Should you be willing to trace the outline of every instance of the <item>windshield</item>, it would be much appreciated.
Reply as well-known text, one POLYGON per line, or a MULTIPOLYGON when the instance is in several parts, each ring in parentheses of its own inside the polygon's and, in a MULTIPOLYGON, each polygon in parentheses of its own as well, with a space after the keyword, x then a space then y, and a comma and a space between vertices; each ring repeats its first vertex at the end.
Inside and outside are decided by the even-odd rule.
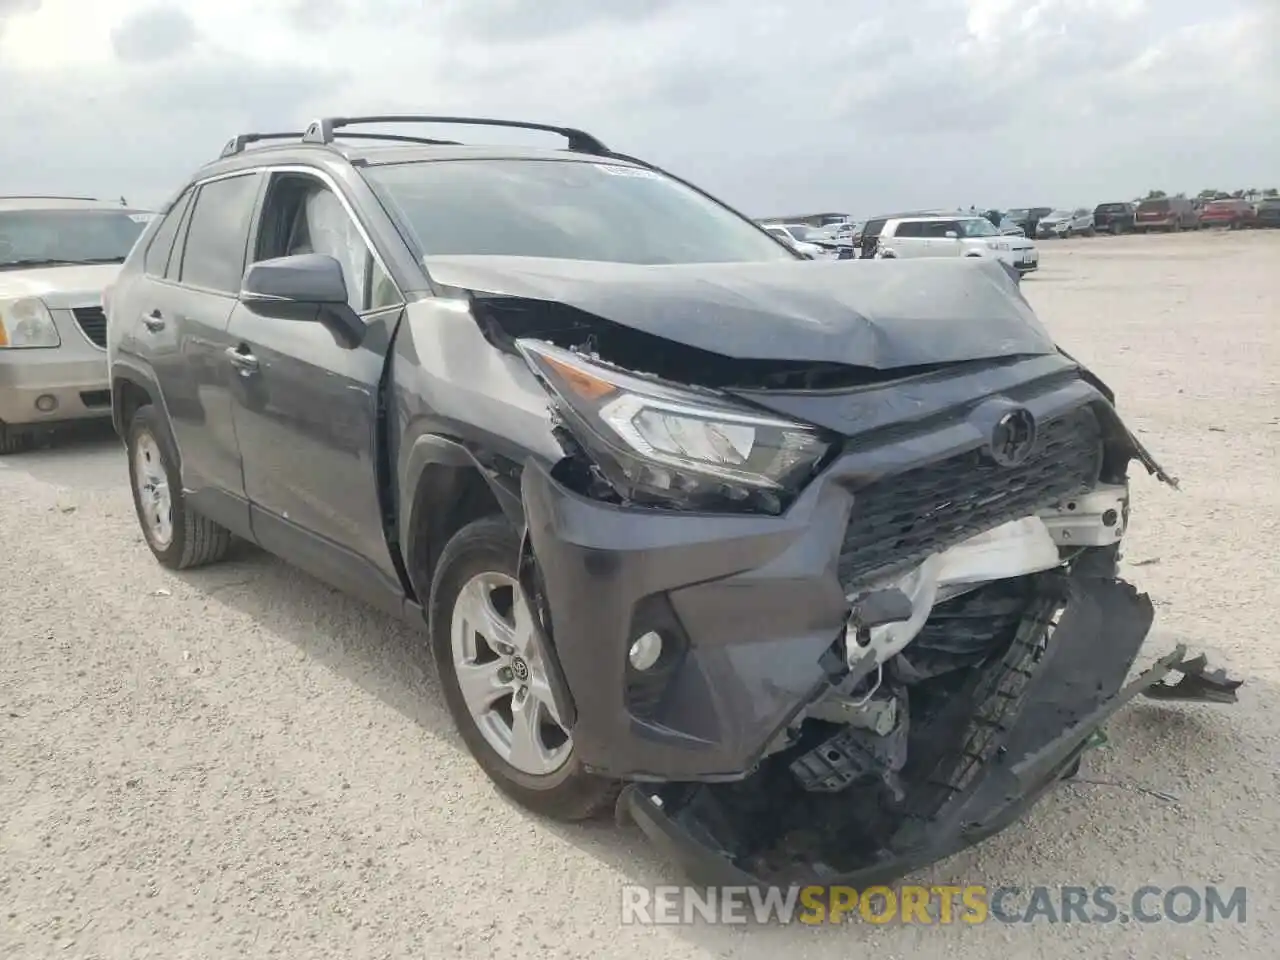
POLYGON ((1122 212, 1128 209, 1128 205, 1123 203, 1109 203, 1105 204, 1101 204, 1098 208, 1098 211, 1106 213, 1115 212, 1122 212))
POLYGON ((517 256, 645 264, 794 260, 797 256, 759 228, 684 185, 650 170, 613 164, 557 160, 494 159, 416 162, 368 168, 365 175, 386 193, 403 212, 425 255, 517 256))
POLYGON ((985 218, 971 218, 958 221, 961 237, 986 237, 999 235, 997 229, 985 218))
POLYGON ((0 211, 0 266, 123 262, 137 238, 154 214, 121 208, 117 209, 48 209, 0 211))
POLYGON ((785 229, 794 239, 801 242, 810 241, 818 231, 810 227, 803 225, 788 225, 785 229))

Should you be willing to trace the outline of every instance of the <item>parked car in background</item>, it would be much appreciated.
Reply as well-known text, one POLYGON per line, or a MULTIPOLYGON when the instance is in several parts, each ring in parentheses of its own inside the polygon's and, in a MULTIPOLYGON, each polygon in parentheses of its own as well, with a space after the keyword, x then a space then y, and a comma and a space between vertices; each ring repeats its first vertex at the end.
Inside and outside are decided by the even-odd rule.
POLYGON ((1013 208, 1006 212, 1006 217, 1023 229, 1026 236, 1035 237, 1039 220, 1052 211, 1052 207, 1035 207, 1033 208, 1013 208))
POLYGON ((110 416, 109 378, 105 355, 107 331, 103 303, 103 290, 111 283, 152 214, 114 202, 68 197, 0 197, 0 454, 15 453, 31 445, 38 431, 50 426, 110 416))
POLYGON ((1205 227, 1225 227, 1229 229, 1238 229, 1254 226, 1257 218, 1257 210, 1253 204, 1243 199, 1221 199, 1207 202, 1200 213, 1200 224, 1205 227))
POLYGON ((1275 228, 1280 227, 1280 197, 1262 199, 1257 207, 1256 220, 1256 226, 1261 227, 1275 228))
POLYGON ((1037 238, 1066 238, 1077 235, 1093 236, 1095 231, 1093 213, 1084 207, 1073 210, 1055 209, 1038 220, 1036 232, 1037 238))
POLYGON ((1135 204, 1127 202, 1109 202, 1100 204, 1095 209, 1093 215, 1095 231, 1105 232, 1117 235, 1128 232, 1132 232, 1134 225, 1135 204))
POLYGON ((767 224, 763 226, 767 231, 790 245, 799 252, 815 259, 827 259, 836 257, 835 242, 824 239, 822 230, 805 224, 767 224))
POLYGON ((1181 197, 1162 198, 1141 200, 1137 205, 1134 215, 1134 232, 1148 232, 1153 230, 1174 231, 1185 229, 1199 229, 1201 217, 1190 199, 1181 197))
POLYGON ((1000 260, 1020 276, 1038 269, 1039 257, 1037 248, 1031 240, 1003 235, 983 216, 968 217, 936 217, 898 218, 888 220, 880 234, 876 257, 883 258, 955 257, 982 257, 1000 260))

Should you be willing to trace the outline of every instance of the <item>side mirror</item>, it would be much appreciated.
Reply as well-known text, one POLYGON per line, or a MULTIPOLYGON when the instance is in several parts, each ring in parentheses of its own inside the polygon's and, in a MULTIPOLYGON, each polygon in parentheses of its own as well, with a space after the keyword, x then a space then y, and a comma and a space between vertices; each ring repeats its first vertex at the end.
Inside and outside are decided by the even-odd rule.
POLYGON ((312 253, 275 258, 254 263, 247 269, 241 284, 240 301, 253 312, 271 318, 324 323, 346 346, 358 346, 365 333, 364 323, 350 306, 344 274, 340 262, 329 255, 312 253))
POLYGON ((945 232, 944 236, 949 239, 959 239, 958 232, 949 230, 945 232))

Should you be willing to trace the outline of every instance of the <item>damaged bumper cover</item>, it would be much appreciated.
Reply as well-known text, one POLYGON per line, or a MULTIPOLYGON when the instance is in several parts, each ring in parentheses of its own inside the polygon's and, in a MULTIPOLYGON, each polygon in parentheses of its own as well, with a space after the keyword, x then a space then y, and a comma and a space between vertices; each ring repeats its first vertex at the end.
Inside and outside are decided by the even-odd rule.
MULTIPOLYGON (((963 417, 948 416, 922 432, 891 431, 876 442, 851 446, 815 478, 783 515, 690 513, 606 503, 569 490, 538 460, 525 465, 522 496, 529 541, 539 561, 552 621, 551 649, 562 680, 562 716, 572 716, 575 754, 588 769, 623 780, 741 780, 758 764, 778 733, 845 669, 844 640, 850 612, 848 584, 905 570, 961 540, 1087 492, 1098 484, 1098 452, 1113 408, 1093 386, 1056 376, 1020 400, 1042 426, 1039 453, 1015 469, 1000 467, 981 451, 1011 401, 995 396, 971 405, 963 417), (631 644, 651 631, 663 637, 664 656, 653 668, 638 672, 627 662, 631 644), (896 517, 918 517, 904 530, 896 517)), ((1114 511, 1118 531, 1125 513, 1114 511)))
MULTIPOLYGON (((631 820, 694 880, 710 884, 845 884, 861 888, 890 881, 974 845, 1017 821, 1058 782, 1070 776, 1094 733, 1136 697, 1233 703, 1238 682, 1208 668, 1204 657, 1188 658, 1181 644, 1127 684, 1121 685, 1153 619, 1151 601, 1120 580, 1073 577, 1066 583, 1069 602, 1042 654, 1034 664, 996 666, 1023 683, 1015 695, 1004 678, 996 682, 994 697, 1016 696, 1018 705, 994 723, 981 749, 963 751, 941 768, 916 772, 922 778, 904 814, 888 823, 884 833, 860 844, 815 841, 801 817, 762 841, 752 828, 734 830, 734 816, 714 787, 700 785, 660 788, 631 784, 619 799, 618 818, 631 820), (1184 677, 1176 686, 1164 681, 1178 672, 1184 677)), ((825 801, 832 807, 842 802, 839 794, 825 801)))

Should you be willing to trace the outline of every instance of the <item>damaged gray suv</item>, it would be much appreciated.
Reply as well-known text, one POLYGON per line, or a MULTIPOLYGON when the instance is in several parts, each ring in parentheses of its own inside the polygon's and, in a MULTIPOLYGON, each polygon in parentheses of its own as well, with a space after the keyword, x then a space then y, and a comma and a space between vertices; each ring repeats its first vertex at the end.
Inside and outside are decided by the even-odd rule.
POLYGON ((1120 419, 1108 388, 1054 344, 1007 273, 989 260, 810 261, 696 187, 573 129, 464 117, 323 118, 302 132, 239 135, 177 194, 135 247, 108 301, 113 420, 126 444, 138 519, 156 559, 178 570, 222 559, 233 537, 250 541, 394 614, 422 624, 446 700, 466 747, 501 790, 539 813, 572 820, 610 811, 638 825, 694 876, 740 883, 885 880, 969 845, 1009 824, 1075 768, 1095 731, 1134 697, 1233 702, 1238 683, 1177 647, 1125 683, 1153 620, 1152 602, 1117 577, 1119 546, 1129 520, 1129 463, 1173 483, 1120 419), (568 138, 567 149, 479 146, 384 130, 389 124, 520 127, 568 138))

